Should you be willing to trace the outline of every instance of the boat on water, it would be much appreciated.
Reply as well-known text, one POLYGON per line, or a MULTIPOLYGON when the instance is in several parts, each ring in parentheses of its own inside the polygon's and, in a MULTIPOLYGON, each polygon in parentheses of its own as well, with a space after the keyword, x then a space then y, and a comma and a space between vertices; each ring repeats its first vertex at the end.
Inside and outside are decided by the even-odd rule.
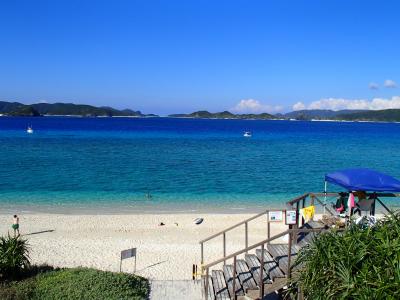
POLYGON ((32 134, 33 133, 33 129, 32 126, 28 126, 27 130, 26 131, 27 133, 32 134))
POLYGON ((249 131, 245 131, 247 132, 244 132, 243 136, 246 137, 251 137, 252 135, 253 134, 249 131))

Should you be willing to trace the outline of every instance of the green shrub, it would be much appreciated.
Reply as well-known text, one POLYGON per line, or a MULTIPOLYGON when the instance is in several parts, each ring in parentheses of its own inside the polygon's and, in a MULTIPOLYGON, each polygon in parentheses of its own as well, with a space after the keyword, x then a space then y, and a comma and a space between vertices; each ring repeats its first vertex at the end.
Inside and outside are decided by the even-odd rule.
POLYGON ((149 294, 150 287, 148 281, 141 277, 130 274, 107 272, 84 268, 77 268, 73 269, 61 269, 39 274, 36 276, 22 281, 10 283, 4 286, 0 294, 0 299, 16 299, 20 300, 31 299, 39 299, 44 300, 49 299, 100 299, 147 299, 149 294))
POLYGON ((311 245, 301 250, 295 263, 301 266, 300 270, 294 280, 287 296, 298 287, 304 292, 305 299, 400 299, 400 214, 395 214, 386 217, 377 223, 375 227, 364 229, 354 225, 341 233, 333 231, 319 235, 311 245))
POLYGON ((8 279, 12 279, 18 277, 24 269, 25 270, 30 265, 29 258, 29 251, 27 241, 19 237, 12 237, 9 235, 5 237, 0 237, 0 280, 8 279))

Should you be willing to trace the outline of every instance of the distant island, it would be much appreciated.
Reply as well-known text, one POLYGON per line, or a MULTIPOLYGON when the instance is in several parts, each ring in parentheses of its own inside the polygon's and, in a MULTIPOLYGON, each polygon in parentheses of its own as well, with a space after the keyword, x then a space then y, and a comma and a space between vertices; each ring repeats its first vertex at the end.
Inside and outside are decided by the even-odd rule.
POLYGON ((48 103, 40 103, 28 105, 16 102, 12 102, 0 101, 0 114, 7 116, 29 116, 33 117, 42 116, 71 116, 94 117, 157 117, 157 115, 151 114, 143 114, 139 111, 134 111, 129 109, 119 110, 109 107, 97 107, 83 104, 63 103, 56 103, 52 104, 48 103))
POLYGON ((215 113, 211 113, 207 111, 199 111, 188 114, 175 114, 169 115, 169 117, 180 118, 197 118, 218 119, 262 119, 264 120, 273 119, 277 118, 275 116, 267 113, 255 114, 234 114, 228 111, 226 111, 215 113))
POLYGON ((169 115, 169 117, 180 118, 193 118, 216 119, 244 119, 267 120, 298 120, 309 121, 313 120, 328 121, 328 120, 335 121, 365 121, 388 122, 400 122, 400 109, 388 109, 384 110, 341 110, 337 111, 329 110, 303 110, 288 112, 290 113, 272 115, 267 113, 255 114, 234 114, 228 111, 213 113, 206 111, 198 111, 188 114, 175 114, 169 115))
MULTIPOLYGON (((273 120, 294 120, 313 121, 317 120, 324 121, 360 121, 383 122, 400 122, 400 109, 370 110, 341 110, 337 111, 329 110, 320 110, 301 110, 285 113, 271 114, 267 113, 253 114, 235 114, 228 111, 218 112, 214 113, 204 110, 186 114, 174 114, 168 115, 168 117, 175 118, 219 119, 230 119, 273 120)), ((119 110, 111 107, 98 107, 84 104, 62 103, 38 103, 29 105, 16 102, 12 102, 0 101, 0 115, 7 116, 27 116, 31 117, 46 116, 69 116, 92 117, 160 117, 155 114, 144 114, 139 111, 128 109, 119 110)))

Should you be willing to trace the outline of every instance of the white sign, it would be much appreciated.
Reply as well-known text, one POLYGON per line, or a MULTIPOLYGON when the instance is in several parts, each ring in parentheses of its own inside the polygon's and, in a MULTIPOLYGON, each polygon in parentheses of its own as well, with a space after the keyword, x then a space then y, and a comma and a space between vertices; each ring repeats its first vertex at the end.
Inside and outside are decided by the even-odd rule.
POLYGON ((293 225, 297 224, 297 214, 295 210, 288 210, 286 211, 285 224, 288 225, 293 225))
POLYGON ((269 222, 281 222, 283 219, 283 212, 281 211, 269 211, 268 214, 268 218, 269 222))

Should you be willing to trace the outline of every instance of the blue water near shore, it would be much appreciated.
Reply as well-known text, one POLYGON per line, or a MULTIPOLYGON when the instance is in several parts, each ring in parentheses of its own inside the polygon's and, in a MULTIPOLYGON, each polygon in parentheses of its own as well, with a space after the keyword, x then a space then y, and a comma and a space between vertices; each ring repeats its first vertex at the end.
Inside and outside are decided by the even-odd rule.
POLYGON ((14 118, 0 117, 0 206, 4 209, 23 208, 27 210, 81 210, 102 209, 106 211, 177 211, 224 210, 228 209, 232 211, 255 210, 267 206, 281 206, 288 199, 308 191, 322 191, 324 174, 341 168, 360 167, 374 168, 400 178, 400 124, 389 123, 319 122, 284 121, 177 119, 169 118, 73 118, 53 117, 31 118, 14 118), (243 138, 243 131, 253 131, 253 138, 243 138), (34 134, 26 134, 27 125, 33 125, 34 134), (145 196, 151 194, 151 199, 145 196))

